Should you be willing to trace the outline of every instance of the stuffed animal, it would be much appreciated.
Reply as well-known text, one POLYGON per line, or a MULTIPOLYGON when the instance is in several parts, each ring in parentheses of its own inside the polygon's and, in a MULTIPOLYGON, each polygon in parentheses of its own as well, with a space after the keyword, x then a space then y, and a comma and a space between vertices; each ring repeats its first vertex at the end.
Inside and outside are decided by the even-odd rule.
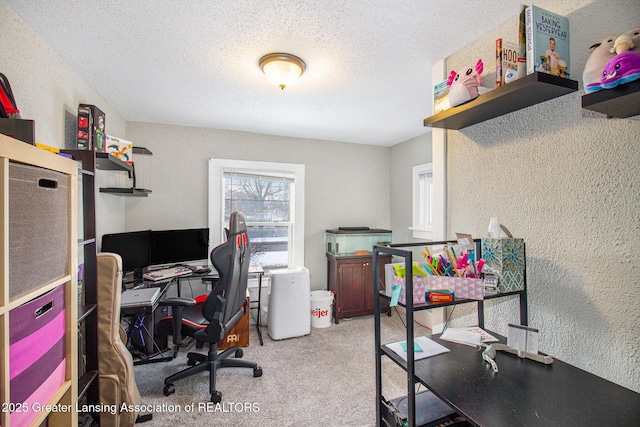
POLYGON ((479 94, 479 87, 482 81, 481 74, 483 70, 483 63, 481 59, 479 59, 474 67, 471 67, 466 70, 464 75, 459 74, 452 70, 448 79, 447 85, 450 86, 448 97, 451 108, 454 107, 476 98, 479 94))
MULTIPOLYGON (((630 82, 640 78, 640 52, 625 51, 617 55, 608 62, 603 69, 602 78, 600 84, 601 89, 610 89, 622 84, 630 82)), ((597 90, 595 84, 590 85, 590 89, 597 90)))
POLYGON ((597 91, 602 89, 601 83, 603 75, 603 70, 606 64, 618 54, 623 53, 626 45, 628 51, 640 52, 640 26, 619 35, 610 34, 601 41, 591 46, 590 49, 594 49, 586 62, 583 74, 583 85, 586 93, 597 91))

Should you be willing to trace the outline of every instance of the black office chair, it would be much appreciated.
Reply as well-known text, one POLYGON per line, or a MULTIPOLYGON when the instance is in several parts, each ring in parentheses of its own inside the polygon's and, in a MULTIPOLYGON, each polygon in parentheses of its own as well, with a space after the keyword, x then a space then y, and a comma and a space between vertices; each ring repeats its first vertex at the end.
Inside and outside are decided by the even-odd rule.
MULTIPOLYGON (((242 358, 243 350, 235 346, 218 353, 217 344, 248 310, 248 305, 246 297, 250 252, 246 226, 243 214, 239 212, 233 212, 230 217, 230 221, 227 241, 212 250, 210 258, 220 277, 202 305, 202 317, 208 322, 204 328, 194 330, 193 337, 199 344, 208 343, 209 349, 207 354, 195 353, 187 353, 189 368, 165 378, 164 394, 168 396, 175 392, 174 381, 205 371, 209 371, 211 402, 220 403, 222 394, 216 390, 216 374, 219 369, 229 367, 241 367, 253 369, 253 377, 262 376, 262 369, 256 363, 237 359, 242 358), (228 358, 233 354, 236 359, 228 358)), ((182 298, 167 298, 163 303, 173 307, 173 325, 182 325, 181 313, 183 307, 195 304, 195 301, 182 298)))

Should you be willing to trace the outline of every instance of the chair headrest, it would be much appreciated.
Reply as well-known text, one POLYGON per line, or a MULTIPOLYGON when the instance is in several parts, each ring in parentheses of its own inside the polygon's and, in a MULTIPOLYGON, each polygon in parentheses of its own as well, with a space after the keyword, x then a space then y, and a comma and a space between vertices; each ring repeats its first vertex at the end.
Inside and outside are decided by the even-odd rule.
POLYGON ((231 236, 243 233, 246 233, 247 229, 245 221, 244 216, 241 212, 231 212, 229 224, 229 235, 231 236))

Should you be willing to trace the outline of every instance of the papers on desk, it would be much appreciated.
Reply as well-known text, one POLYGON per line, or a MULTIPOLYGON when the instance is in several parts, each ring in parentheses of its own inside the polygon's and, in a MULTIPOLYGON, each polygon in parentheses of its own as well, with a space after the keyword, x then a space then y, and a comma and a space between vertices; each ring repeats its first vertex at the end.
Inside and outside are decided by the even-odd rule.
POLYGON ((467 328, 447 328, 441 335, 441 339, 471 346, 479 346, 483 343, 488 342, 496 342, 499 340, 478 327, 469 327, 467 328))
MULTIPOLYGON (((414 360, 417 360, 433 356, 444 353, 449 352, 450 350, 425 336, 421 336, 414 339, 414 360)), ((386 346, 400 356, 403 360, 407 361, 406 341, 402 341, 389 344, 386 346)))

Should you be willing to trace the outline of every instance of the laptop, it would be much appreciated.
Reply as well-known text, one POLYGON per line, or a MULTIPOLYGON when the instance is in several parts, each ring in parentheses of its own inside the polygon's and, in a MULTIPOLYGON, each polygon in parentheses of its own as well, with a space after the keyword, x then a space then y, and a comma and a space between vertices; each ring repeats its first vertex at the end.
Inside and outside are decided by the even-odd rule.
POLYGON ((121 295, 121 308, 142 307, 153 306, 159 297, 161 289, 157 287, 150 288, 132 289, 124 291, 121 295))

